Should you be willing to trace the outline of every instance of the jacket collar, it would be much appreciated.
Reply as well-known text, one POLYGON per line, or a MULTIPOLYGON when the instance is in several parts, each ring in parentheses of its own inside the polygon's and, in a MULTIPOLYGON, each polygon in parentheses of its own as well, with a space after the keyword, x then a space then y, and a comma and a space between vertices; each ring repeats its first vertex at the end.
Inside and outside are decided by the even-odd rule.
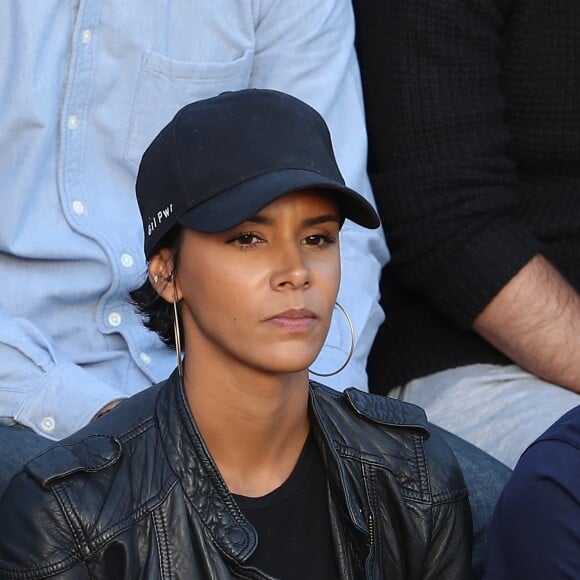
MULTIPOLYGON (((176 474, 191 505, 210 533, 218 546, 227 557, 242 562, 251 555, 257 544, 257 533, 240 510, 228 489, 200 433, 187 403, 181 379, 178 372, 174 371, 159 396, 157 407, 157 415, 161 437, 169 463, 176 474)), ((327 468, 331 492, 333 496, 338 493, 345 498, 337 504, 349 506, 348 511, 356 527, 366 532, 366 526, 359 511, 347 499, 353 496, 349 493, 344 493, 343 487, 348 481, 340 464, 338 455, 331 445, 327 431, 319 425, 320 413, 316 411, 315 395, 311 388, 310 401, 311 425, 327 468)))
POLYGON ((212 535, 213 539, 226 556, 235 560, 242 561, 249 557, 257 545, 257 535, 255 530, 243 515, 229 491, 198 430, 186 400, 181 379, 176 369, 172 374, 158 400, 157 411, 161 437, 169 463, 180 480, 183 489, 194 510, 212 535))
POLYGON ((347 472, 341 453, 350 456, 356 455, 361 461, 368 461, 378 465, 383 463, 387 470, 399 469, 410 470, 414 469, 414 447, 408 462, 397 462, 387 465, 384 455, 388 445, 391 445, 392 456, 397 456, 401 453, 402 440, 398 438, 374 440, 365 427, 367 422, 376 424, 385 425, 398 429, 413 430, 426 439, 430 436, 427 420, 424 411, 419 407, 380 395, 374 395, 352 388, 340 392, 316 383, 311 383, 310 407, 312 420, 311 424, 326 462, 327 475, 334 500, 341 506, 343 497, 348 518, 360 533, 368 534, 368 508, 366 499, 361 496, 360 481, 353 481, 347 472), (352 420, 356 416, 362 417, 362 421, 352 420))
MULTIPOLYGON (((338 509, 346 507, 346 516, 361 533, 368 534, 366 516, 361 509, 360 502, 356 500, 357 495, 352 488, 350 481, 335 445, 335 439, 332 434, 336 432, 336 424, 329 423, 327 411, 318 399, 315 390, 311 387, 309 400, 310 404, 311 428, 313 432, 325 464, 330 491, 338 509)), ((341 420, 333 412, 332 421, 341 420)))

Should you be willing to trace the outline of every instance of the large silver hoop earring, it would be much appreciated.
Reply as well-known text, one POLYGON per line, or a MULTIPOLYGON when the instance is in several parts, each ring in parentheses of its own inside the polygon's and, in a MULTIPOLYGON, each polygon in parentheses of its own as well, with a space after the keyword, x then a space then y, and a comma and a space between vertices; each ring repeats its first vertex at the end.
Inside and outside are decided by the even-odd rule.
POLYGON ((350 349, 347 357, 344 363, 336 370, 332 372, 326 373, 322 373, 309 369, 310 373, 316 376, 323 377, 328 377, 336 375, 340 372, 347 366, 351 359, 354 352, 356 342, 355 341, 355 333, 354 326, 351 319, 349 315, 345 309, 340 303, 336 302, 335 306, 342 312, 346 319, 349 327, 351 339, 350 349))
POLYGON ((178 313, 178 303, 177 298, 178 297, 174 296, 173 306, 174 314, 174 338, 177 357, 177 363, 179 374, 183 378, 183 367, 182 352, 180 332, 179 318, 178 313))

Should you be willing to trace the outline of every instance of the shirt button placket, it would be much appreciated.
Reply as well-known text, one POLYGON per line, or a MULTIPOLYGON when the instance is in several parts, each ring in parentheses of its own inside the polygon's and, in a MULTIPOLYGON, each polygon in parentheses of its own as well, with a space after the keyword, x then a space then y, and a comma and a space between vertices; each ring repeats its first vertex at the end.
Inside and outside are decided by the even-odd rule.
POLYGON ((63 109, 64 113, 63 158, 64 193, 73 212, 73 217, 86 216, 81 225, 77 222, 76 226, 80 226, 86 234, 90 235, 91 222, 86 219, 88 209, 82 185, 82 148, 84 144, 82 132, 83 125, 86 121, 87 109, 92 82, 94 57, 93 52, 94 23, 98 21, 101 8, 100 3, 91 0, 78 3, 76 18, 73 34, 73 47, 68 62, 68 83, 66 89, 67 98, 63 109))
POLYGON ((46 433, 50 433, 53 432, 56 426, 56 423, 53 417, 47 416, 43 418, 42 418, 40 422, 40 427, 42 431, 46 433))
POLYGON ((107 319, 108 323, 110 326, 115 328, 119 327, 122 323, 122 317, 120 313, 114 311, 109 314, 107 319))
POLYGON ((86 45, 90 43, 92 39, 92 31, 89 29, 85 29, 84 31, 83 29, 81 36, 81 40, 82 44, 86 45))

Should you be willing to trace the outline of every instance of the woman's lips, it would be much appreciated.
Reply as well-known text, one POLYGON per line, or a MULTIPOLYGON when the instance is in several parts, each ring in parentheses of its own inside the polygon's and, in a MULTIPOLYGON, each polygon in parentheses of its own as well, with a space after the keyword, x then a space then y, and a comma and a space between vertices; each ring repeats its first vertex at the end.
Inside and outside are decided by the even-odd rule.
POLYGON ((299 332, 308 330, 313 327, 317 320, 316 315, 311 311, 307 309, 290 309, 277 314, 267 319, 266 321, 275 325, 276 326, 287 330, 299 332))

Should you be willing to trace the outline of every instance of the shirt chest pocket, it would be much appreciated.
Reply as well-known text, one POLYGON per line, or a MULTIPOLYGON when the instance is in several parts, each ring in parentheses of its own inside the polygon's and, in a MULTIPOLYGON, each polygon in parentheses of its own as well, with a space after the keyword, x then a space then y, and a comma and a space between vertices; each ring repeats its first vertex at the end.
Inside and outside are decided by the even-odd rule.
POLYGON ((131 124, 125 154, 126 159, 134 168, 138 166, 144 151, 158 133, 173 117, 177 111, 188 103, 214 96, 224 91, 248 88, 252 68, 253 52, 248 50, 238 59, 229 62, 211 63, 193 63, 173 60, 153 52, 147 53, 144 60, 133 107, 131 124))

